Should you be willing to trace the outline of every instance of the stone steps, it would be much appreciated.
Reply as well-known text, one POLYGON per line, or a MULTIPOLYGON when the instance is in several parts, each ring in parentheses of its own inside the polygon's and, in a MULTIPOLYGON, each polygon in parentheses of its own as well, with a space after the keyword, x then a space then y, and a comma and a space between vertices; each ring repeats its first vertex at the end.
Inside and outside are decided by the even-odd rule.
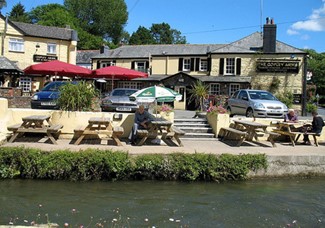
POLYGON ((205 118, 177 118, 175 119, 174 120, 174 126, 175 126, 182 130, 186 132, 184 136, 182 136, 182 139, 186 139, 193 140, 198 139, 203 140, 207 139, 208 140, 214 139, 214 135, 212 129, 205 118))

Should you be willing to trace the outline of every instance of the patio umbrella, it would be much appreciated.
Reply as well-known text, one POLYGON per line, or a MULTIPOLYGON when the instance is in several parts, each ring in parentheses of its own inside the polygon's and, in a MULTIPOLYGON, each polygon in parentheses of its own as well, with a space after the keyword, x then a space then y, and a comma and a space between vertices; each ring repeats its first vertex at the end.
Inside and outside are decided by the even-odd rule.
POLYGON ((130 100, 135 100, 140 103, 150 103, 155 102, 156 110, 156 116, 157 114, 157 102, 172 102, 175 100, 180 100, 182 99, 182 95, 169 88, 158 86, 151 86, 153 87, 148 87, 138 91, 133 94, 129 96, 130 100))
POLYGON ((171 102, 175 100, 180 100, 182 99, 182 95, 169 88, 158 86, 151 86, 138 91, 133 94, 129 96, 131 100, 135 100, 142 103, 161 102, 171 102))
POLYGON ((25 74, 35 74, 48 75, 67 76, 90 76, 92 75, 92 71, 86 68, 71 64, 63 62, 58 60, 53 60, 55 61, 51 61, 38 64, 32 65, 24 69, 25 74))
POLYGON ((148 77, 148 75, 149 74, 138 71, 125 68, 116 66, 110 66, 102 68, 101 68, 94 70, 93 71, 93 77, 98 78, 121 79, 119 80, 130 80, 136 78, 141 78, 139 77, 145 78, 143 77, 148 77))

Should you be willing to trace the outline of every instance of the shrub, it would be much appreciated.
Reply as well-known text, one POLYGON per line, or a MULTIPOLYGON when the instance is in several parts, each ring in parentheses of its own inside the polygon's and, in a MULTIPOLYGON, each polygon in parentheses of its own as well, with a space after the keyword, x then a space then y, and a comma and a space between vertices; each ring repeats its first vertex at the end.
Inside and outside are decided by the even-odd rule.
POLYGON ((98 107, 98 101, 99 93, 92 83, 90 84, 83 81, 80 82, 76 84, 68 83, 67 84, 60 87, 60 95, 58 99, 58 102, 61 110, 68 111, 89 111, 94 110, 97 105, 98 107))
POLYGON ((315 104, 311 103, 307 103, 306 107, 306 111, 309 113, 314 112, 312 111, 317 111, 317 106, 315 104))
POLYGON ((277 96, 276 97, 289 108, 291 108, 293 104, 294 98, 293 93, 288 91, 286 91, 282 94, 277 94, 277 96))
POLYGON ((267 167, 265 155, 232 155, 226 154, 218 156, 210 154, 187 154, 177 153, 166 155, 157 154, 151 155, 142 155, 131 157, 125 152, 117 152, 89 149, 85 151, 73 152, 66 150, 53 151, 49 152, 25 148, 21 147, 17 148, 12 148, 0 147, 0 178, 15 178, 38 179, 61 180, 79 181, 100 180, 155 180, 167 180, 196 181, 200 180, 211 181, 243 180, 247 178, 248 172, 267 167))

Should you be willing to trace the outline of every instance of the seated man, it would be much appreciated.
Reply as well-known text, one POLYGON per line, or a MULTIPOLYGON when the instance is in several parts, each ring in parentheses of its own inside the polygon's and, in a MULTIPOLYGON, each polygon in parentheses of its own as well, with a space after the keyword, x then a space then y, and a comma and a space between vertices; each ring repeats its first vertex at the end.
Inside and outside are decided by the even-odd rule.
POLYGON ((149 124, 151 120, 150 114, 145 110, 143 105, 140 105, 138 109, 135 113, 134 125, 133 126, 129 136, 129 142, 132 144, 134 144, 136 139, 136 133, 138 129, 147 129, 149 124))
MULTIPOLYGON (((320 135, 322 131, 322 129, 324 125, 324 121, 321 116, 320 117, 316 111, 313 111, 312 113, 313 119, 311 129, 310 129, 306 132, 312 132, 317 134, 315 135, 320 135)), ((303 144, 306 145, 311 145, 307 134, 304 134, 303 144)))
POLYGON ((289 109, 287 114, 286 114, 284 118, 284 122, 295 123, 299 122, 298 121, 298 116, 295 114, 294 109, 289 109))

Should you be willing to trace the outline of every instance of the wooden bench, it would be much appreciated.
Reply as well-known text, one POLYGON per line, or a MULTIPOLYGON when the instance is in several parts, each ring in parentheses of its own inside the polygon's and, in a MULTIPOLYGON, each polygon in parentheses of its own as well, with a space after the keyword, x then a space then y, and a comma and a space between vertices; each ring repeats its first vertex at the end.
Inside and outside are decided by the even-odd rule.
POLYGON ((304 135, 305 134, 309 136, 309 135, 313 136, 314 142, 316 146, 320 145, 318 143, 317 137, 318 137, 322 134, 317 134, 314 132, 310 132, 302 133, 304 132, 299 132, 300 134, 299 133, 295 141, 296 143, 300 137, 300 135, 304 135))
POLYGON ((240 130, 235 129, 230 127, 224 127, 220 129, 220 133, 221 141, 225 141, 223 140, 229 138, 230 135, 234 135, 237 138, 239 138, 239 143, 238 141, 237 146, 240 146, 243 142, 244 141, 246 136, 247 136, 247 133, 240 130))
POLYGON ((267 140, 270 141, 273 147, 276 147, 275 140, 276 138, 280 136, 280 134, 275 132, 271 132, 268 131, 264 133, 269 135, 268 136, 267 140))
POLYGON ((21 124, 17 124, 9 126, 7 128, 8 131, 17 131, 20 126, 21 128, 21 124))
POLYGON ((136 132, 136 136, 139 138, 141 138, 140 142, 136 145, 140 145, 139 146, 143 145, 143 144, 147 139, 149 135, 149 134, 148 130, 142 129, 138 129, 136 132))
POLYGON ((184 146, 182 142, 179 137, 183 135, 185 135, 185 131, 182 130, 177 127, 173 126, 171 126, 171 130, 168 134, 167 132, 167 137, 169 137, 174 138, 177 142, 179 146, 184 146))
POLYGON ((120 126, 114 126, 113 128, 113 132, 112 137, 114 141, 115 141, 118 146, 122 146, 122 144, 120 140, 120 139, 124 132, 124 128, 120 126))
POLYGON ((57 144, 57 143, 53 135, 53 134, 57 134, 56 135, 60 133, 62 128, 63 128, 63 125, 59 124, 54 124, 56 125, 53 125, 48 128, 47 129, 47 135, 52 142, 53 144, 57 144))
POLYGON ((271 130, 275 133, 277 133, 281 135, 284 135, 289 136, 291 142, 294 147, 295 145, 295 141, 296 143, 299 137, 300 137, 299 135, 304 133, 300 132, 293 132, 285 131, 277 129, 276 129, 271 130))

